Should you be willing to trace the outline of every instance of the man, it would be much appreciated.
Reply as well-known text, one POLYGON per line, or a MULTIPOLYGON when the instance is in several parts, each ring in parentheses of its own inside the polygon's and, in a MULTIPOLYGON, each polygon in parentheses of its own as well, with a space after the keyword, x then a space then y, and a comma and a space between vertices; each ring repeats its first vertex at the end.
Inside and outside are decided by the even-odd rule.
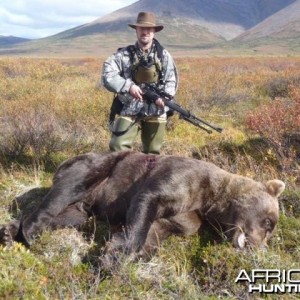
POLYGON ((108 90, 117 94, 117 98, 121 104, 121 109, 118 113, 118 116, 112 126, 112 136, 109 146, 112 151, 131 149, 134 141, 139 131, 141 131, 141 137, 143 148, 143 152, 150 153, 159 154, 163 143, 167 118, 167 108, 160 97, 153 104, 143 98, 143 93, 142 88, 143 84, 150 84, 173 96, 174 96, 177 89, 178 79, 176 67, 172 57, 166 49, 164 49, 154 37, 155 33, 162 30, 164 26, 156 24, 156 18, 154 14, 149 12, 139 12, 137 19, 136 24, 127 24, 132 28, 136 30, 137 42, 133 45, 128 46, 120 49, 105 61, 103 65, 102 80, 103 84, 108 90))

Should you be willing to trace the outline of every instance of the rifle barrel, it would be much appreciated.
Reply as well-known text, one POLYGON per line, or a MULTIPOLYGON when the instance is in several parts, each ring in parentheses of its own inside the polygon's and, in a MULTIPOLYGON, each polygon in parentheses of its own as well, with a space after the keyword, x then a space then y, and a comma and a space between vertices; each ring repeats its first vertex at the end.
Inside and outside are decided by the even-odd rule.
POLYGON ((149 92, 152 93, 151 97, 153 97, 153 95, 155 100, 155 95, 158 97, 156 99, 160 97, 162 98, 166 106, 175 111, 178 112, 183 119, 204 130, 209 133, 212 133, 212 131, 201 125, 198 123, 201 123, 218 132, 221 133, 223 129, 219 127, 217 127, 203 120, 192 114, 187 110, 180 106, 180 105, 173 101, 173 96, 170 95, 165 92, 160 90, 156 87, 150 85, 146 85, 142 87, 147 91, 151 91, 149 92))
MULTIPOLYGON (((188 121, 193 124, 198 124, 198 122, 203 124, 211 128, 220 133, 221 133, 223 129, 219 127, 215 127, 214 125, 210 124, 207 122, 190 113, 190 112, 184 109, 179 105, 169 100, 165 100, 167 101, 164 101, 166 106, 167 106, 180 114, 184 120, 188 121)), ((211 131, 209 130, 205 130, 209 133, 211 133, 211 131)), ((206 128, 202 126, 201 126, 202 129, 206 128)))

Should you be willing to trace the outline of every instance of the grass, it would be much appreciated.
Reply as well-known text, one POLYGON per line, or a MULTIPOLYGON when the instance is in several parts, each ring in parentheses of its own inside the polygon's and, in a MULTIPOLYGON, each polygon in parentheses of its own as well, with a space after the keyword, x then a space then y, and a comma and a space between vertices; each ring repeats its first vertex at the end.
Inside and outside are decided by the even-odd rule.
MULTIPOLYGON (((180 79, 180 85, 176 100, 200 117, 224 128, 223 133, 208 134, 174 116, 168 121, 168 129, 162 154, 174 154, 208 160, 231 172, 251 177, 262 181, 277 177, 286 182, 287 188, 280 200, 281 216, 277 231, 271 242, 267 251, 237 251, 225 240, 221 240, 209 231, 189 237, 170 237, 150 261, 130 262, 127 257, 120 257, 114 266, 104 268, 101 262, 103 247, 110 234, 108 227, 91 219, 82 231, 63 229, 55 232, 46 231, 37 239, 29 250, 16 242, 11 248, 0 247, 0 298, 5 299, 218 299, 257 299, 261 297, 268 299, 296 299, 298 295, 249 295, 245 285, 235 283, 235 279, 241 269, 265 268, 280 269, 299 269, 300 250, 299 245, 300 216, 299 161, 300 154, 296 144, 286 144, 286 137, 299 132, 300 125, 296 113, 290 125, 271 137, 270 132, 277 132, 276 122, 270 121, 267 127, 271 129, 259 133, 248 126, 246 120, 249 114, 257 118, 274 103, 292 103, 295 112, 299 98, 300 59, 296 57, 217 57, 195 58, 176 58, 180 79)), ((90 58, 67 59, 0 58, 0 223, 3 224, 31 209, 42 199, 51 184, 51 179, 56 167, 68 157, 90 151, 107 151, 110 135, 107 124, 112 95, 97 85, 100 76, 102 61, 90 58)), ((136 140, 135 149, 140 150, 140 141, 136 140)))

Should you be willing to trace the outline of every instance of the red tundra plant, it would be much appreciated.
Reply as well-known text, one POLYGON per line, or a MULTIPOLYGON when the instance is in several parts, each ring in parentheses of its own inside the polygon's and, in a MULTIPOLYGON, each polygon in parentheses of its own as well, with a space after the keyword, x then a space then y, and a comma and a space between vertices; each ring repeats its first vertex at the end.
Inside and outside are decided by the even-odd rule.
POLYGON ((278 98, 267 104, 260 106, 254 111, 249 112, 246 116, 246 126, 251 130, 257 133, 267 141, 274 152, 280 157, 277 158, 281 161, 281 165, 287 167, 287 163, 289 160, 292 164, 296 156, 294 155, 300 156, 300 87, 295 87, 290 89, 289 98, 278 98))

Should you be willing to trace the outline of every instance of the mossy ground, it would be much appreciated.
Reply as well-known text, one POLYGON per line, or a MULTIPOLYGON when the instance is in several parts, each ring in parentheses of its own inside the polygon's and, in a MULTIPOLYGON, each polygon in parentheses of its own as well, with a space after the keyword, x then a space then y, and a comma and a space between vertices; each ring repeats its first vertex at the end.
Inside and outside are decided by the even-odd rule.
MULTIPOLYGON (((157 254, 148 261, 130 262, 127 257, 120 257, 114 266, 103 268, 100 260, 104 245, 110 234, 108 226, 91 219, 82 231, 71 229, 61 229, 54 232, 46 231, 37 239, 29 250, 16 242, 11 248, 0 247, 0 298, 5 299, 207 299, 297 299, 297 294, 275 295, 248 294, 246 285, 234 283, 240 269, 250 270, 256 268, 286 269, 299 269, 300 253, 299 233, 300 227, 300 181, 299 155, 296 148, 283 143, 274 145, 270 136, 259 134, 246 126, 246 115, 264 105, 270 105, 277 98, 299 101, 300 58, 266 57, 246 58, 196 58, 176 59, 181 79, 176 101, 211 123, 224 127, 223 134, 215 133, 210 135, 174 116, 169 121, 167 135, 162 154, 174 154, 212 161, 224 169, 262 181, 273 178, 278 178, 286 182, 287 187, 280 199, 280 219, 276 233, 266 251, 259 250, 237 251, 225 240, 208 230, 190 237, 171 237, 162 245, 157 254)), ((102 61, 93 59, 46 59, 0 58, 0 202, 0 223, 3 224, 33 209, 50 188, 52 176, 57 166, 68 157, 89 151, 106 151, 110 135, 107 126, 107 119, 112 96, 102 88, 95 88, 100 76, 102 61)), ((293 131, 299 132, 299 125, 295 119, 293 131)), ((140 144, 137 139, 135 149, 140 150, 140 144)))

